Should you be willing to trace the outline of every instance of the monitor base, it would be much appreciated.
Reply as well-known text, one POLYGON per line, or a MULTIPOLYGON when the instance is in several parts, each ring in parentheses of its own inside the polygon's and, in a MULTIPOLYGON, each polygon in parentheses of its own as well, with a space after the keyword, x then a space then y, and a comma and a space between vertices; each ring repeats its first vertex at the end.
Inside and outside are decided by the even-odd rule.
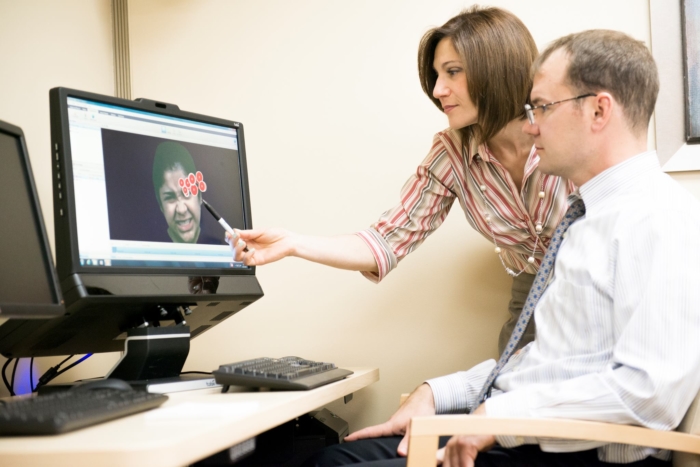
MULTIPOLYGON (((164 394, 184 391, 222 387, 215 380, 213 376, 201 375, 180 375, 182 376, 167 378, 161 378, 149 380, 127 381, 134 389, 144 390, 150 393, 164 394)), ((81 380, 73 382, 57 383, 40 386, 36 392, 40 395, 49 394, 49 393, 68 390, 75 386, 85 382, 96 381, 103 378, 94 378, 96 379, 81 380)))
POLYGON ((128 381, 131 386, 136 389, 143 389, 150 393, 164 394, 183 391, 222 387, 215 380, 213 376, 201 375, 180 375, 180 376, 169 378, 162 378, 150 380, 132 381, 128 381))

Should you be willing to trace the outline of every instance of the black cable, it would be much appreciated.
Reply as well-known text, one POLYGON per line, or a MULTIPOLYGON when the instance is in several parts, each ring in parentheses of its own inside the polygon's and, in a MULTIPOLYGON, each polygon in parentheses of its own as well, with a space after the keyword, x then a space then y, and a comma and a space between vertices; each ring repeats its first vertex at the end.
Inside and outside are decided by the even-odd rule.
POLYGON ((58 364, 48 369, 39 379, 36 386, 35 390, 51 381, 53 379, 59 374, 59 368, 67 361, 75 355, 70 355, 58 364))
POLYGON ((16 395, 14 391, 14 384, 16 372, 19 360, 20 359, 16 357, 11 377, 10 386, 10 393, 11 397, 16 395))
POLYGON ((2 371, 2 378, 5 385, 9 393, 10 391, 11 393, 10 384, 6 375, 6 370, 7 368, 10 364, 13 359, 12 358, 8 358, 3 366, 2 371))
POLYGON ((54 377, 55 377, 67 371, 82 362, 88 358, 92 356, 91 352, 90 354, 87 354, 75 362, 63 369, 57 372, 54 377))
POLYGON ((31 357, 30 362, 29 376, 30 378, 30 388, 31 392, 34 392, 35 391, 33 378, 33 367, 34 357, 31 357))
POLYGON ((180 375, 191 374, 199 374, 208 375, 212 375, 212 372, 194 371, 187 371, 185 372, 181 372, 180 375))

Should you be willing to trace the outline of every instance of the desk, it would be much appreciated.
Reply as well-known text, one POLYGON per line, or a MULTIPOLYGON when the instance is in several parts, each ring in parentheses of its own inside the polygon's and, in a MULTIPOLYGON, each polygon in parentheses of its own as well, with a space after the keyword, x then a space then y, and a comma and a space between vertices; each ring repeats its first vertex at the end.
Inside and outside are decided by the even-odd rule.
POLYGON ((378 369, 348 368, 355 373, 343 380, 309 391, 242 392, 222 394, 219 388, 207 389, 170 394, 170 399, 160 408, 58 436, 0 438, 0 465, 4 467, 19 466, 99 466, 103 467, 116 466, 185 466, 243 441, 367 386, 379 379, 378 369))

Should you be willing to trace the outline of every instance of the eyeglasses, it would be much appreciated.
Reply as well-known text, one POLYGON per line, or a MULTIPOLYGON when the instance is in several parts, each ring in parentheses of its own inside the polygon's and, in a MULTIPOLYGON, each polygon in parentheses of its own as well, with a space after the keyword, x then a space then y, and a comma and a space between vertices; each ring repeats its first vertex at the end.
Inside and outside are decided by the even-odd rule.
POLYGON ((596 96, 598 94, 592 93, 588 93, 582 95, 558 101, 548 103, 533 107, 529 104, 524 104, 525 112, 530 124, 533 125, 536 123, 534 113, 534 111, 538 109, 542 109, 543 114, 546 111, 547 107, 557 104, 569 101, 581 99, 583 98, 596 96))

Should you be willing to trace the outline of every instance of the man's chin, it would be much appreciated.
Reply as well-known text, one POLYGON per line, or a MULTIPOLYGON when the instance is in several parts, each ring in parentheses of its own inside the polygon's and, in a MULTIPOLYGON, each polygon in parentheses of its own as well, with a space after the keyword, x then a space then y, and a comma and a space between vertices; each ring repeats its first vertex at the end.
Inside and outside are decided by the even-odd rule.
POLYGON ((177 229, 169 228, 168 233, 174 243, 196 243, 199 237, 200 229, 193 229, 185 232, 181 232, 177 229))

